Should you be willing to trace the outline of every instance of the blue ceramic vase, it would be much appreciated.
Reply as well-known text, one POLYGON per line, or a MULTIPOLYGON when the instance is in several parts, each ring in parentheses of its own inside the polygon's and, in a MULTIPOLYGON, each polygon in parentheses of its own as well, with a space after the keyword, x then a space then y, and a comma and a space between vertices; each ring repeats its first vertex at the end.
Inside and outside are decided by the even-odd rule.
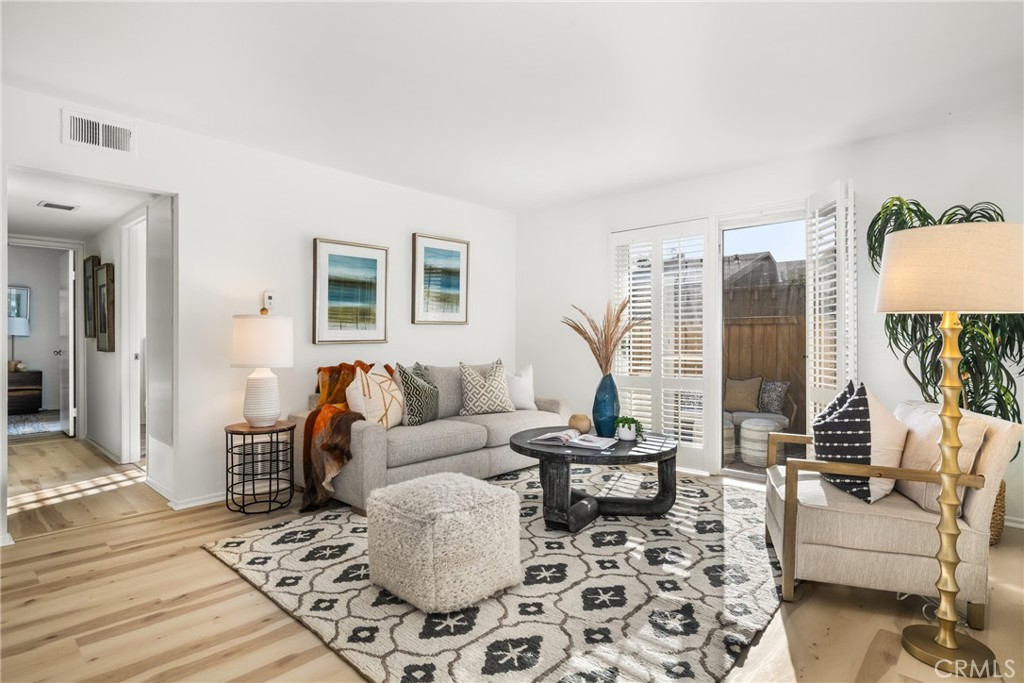
POLYGON ((615 422, 619 415, 620 406, 616 384, 611 374, 607 374, 602 377, 597 389, 593 405, 593 421, 597 435, 603 437, 613 437, 616 431, 615 422))

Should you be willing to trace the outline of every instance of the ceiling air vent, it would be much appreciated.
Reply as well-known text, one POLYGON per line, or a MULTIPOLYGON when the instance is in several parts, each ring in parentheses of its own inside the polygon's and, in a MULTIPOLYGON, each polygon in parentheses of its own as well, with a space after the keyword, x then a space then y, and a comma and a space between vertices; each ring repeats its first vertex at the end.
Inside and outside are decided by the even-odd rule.
POLYGON ((71 212, 77 210, 80 206, 69 205, 52 202, 43 200, 37 203, 37 206, 53 209, 71 212))
POLYGON ((93 115, 89 115, 64 109, 62 113, 62 140, 63 144, 97 147, 115 151, 135 154, 136 132, 134 124, 93 115))

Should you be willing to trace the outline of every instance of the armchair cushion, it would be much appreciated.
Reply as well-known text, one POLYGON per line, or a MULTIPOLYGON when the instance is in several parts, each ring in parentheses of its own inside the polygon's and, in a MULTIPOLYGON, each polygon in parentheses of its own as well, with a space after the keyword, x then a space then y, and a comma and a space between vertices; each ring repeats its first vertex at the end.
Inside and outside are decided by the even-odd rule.
MULTIPOLYGON (((899 467, 907 435, 907 427, 892 415, 886 407, 861 383, 850 395, 849 386, 837 398, 822 415, 813 424, 815 454, 819 460, 889 467, 899 467), (840 402, 846 396, 845 403, 840 402)), ((866 502, 874 503, 892 492, 895 482, 891 479, 842 474, 823 474, 824 479, 849 494, 866 502)))
MULTIPOLYGON (((939 537, 935 530, 938 519, 937 514, 921 509, 916 503, 896 492, 868 506, 828 483, 815 472, 800 472, 798 479, 798 504, 796 532, 796 545, 808 544, 933 558, 939 547, 939 537)), ((983 563, 988 551, 988 529, 973 530, 962 520, 958 520, 961 533, 958 543, 958 552, 964 562, 983 563)), ((784 518, 785 486, 785 467, 775 466, 767 469, 768 508, 781 529, 784 518)))
MULTIPOLYGON (((910 429, 900 466, 904 468, 934 471, 939 469, 941 454, 938 444, 942 431, 941 421, 932 403, 906 402, 897 406, 896 416, 910 429)), ((962 472, 974 472, 974 463, 986 433, 987 424, 980 416, 970 412, 964 412, 957 432, 962 445, 958 455, 958 463, 962 472)), ((940 485, 920 482, 898 481, 895 489, 926 510, 938 513, 939 507, 937 501, 940 485)), ((964 500, 964 487, 958 487, 957 493, 960 500, 964 500)))
POLYGON ((738 411, 759 412, 758 399, 763 378, 759 376, 742 380, 727 379, 723 401, 723 409, 732 412, 738 411))

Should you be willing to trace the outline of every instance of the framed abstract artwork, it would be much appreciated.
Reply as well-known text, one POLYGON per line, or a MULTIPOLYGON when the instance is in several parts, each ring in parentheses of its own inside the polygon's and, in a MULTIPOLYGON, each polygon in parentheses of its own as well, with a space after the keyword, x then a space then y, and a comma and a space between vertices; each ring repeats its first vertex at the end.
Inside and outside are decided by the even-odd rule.
POLYGON ((416 233, 413 237, 413 299, 412 322, 416 324, 466 324, 468 320, 469 250, 469 241, 439 237, 416 233))
POLYGON ((95 280, 96 300, 96 328, 97 350, 103 352, 115 352, 115 289, 114 264, 106 263, 96 268, 94 276, 95 280))
POLYGON ((314 242, 314 296, 313 343, 355 343, 386 342, 387 294, 387 270, 388 248, 317 238, 314 242))
POLYGON ((83 297, 85 338, 96 338, 96 306, 95 271, 100 265, 100 257, 94 255, 83 259, 83 297))

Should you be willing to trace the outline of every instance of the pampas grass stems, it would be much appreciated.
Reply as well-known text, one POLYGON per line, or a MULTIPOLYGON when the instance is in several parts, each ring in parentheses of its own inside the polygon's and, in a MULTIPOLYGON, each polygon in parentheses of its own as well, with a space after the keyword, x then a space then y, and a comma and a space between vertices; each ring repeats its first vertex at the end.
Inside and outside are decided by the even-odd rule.
POLYGON ((626 335, 636 327, 649 321, 647 316, 630 320, 623 320, 623 315, 627 309, 630 300, 627 295, 615 308, 609 300, 600 325, 590 314, 575 305, 571 306, 583 316, 585 323, 568 317, 563 317, 561 322, 577 333, 586 342, 599 366, 603 375, 611 374, 615 353, 619 345, 626 335))

